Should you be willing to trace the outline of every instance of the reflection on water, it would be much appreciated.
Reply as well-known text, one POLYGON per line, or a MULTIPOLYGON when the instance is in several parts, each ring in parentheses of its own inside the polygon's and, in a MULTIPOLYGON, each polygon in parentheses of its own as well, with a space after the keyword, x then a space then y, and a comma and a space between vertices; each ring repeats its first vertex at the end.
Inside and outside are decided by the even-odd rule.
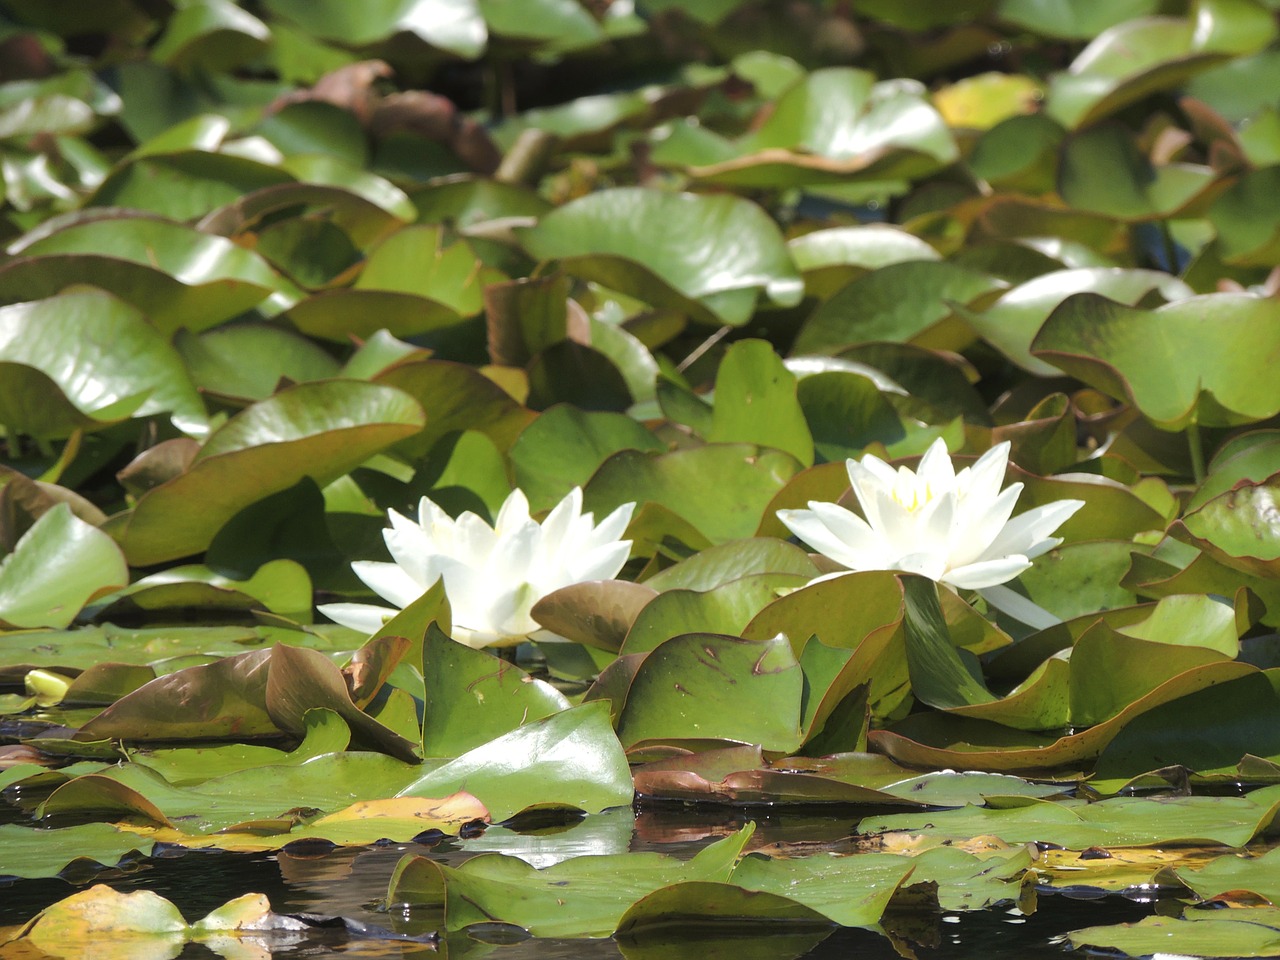
MULTIPOLYGON (((150 889, 174 901, 191 921, 249 890, 266 894, 276 912, 341 917, 375 928, 422 935, 435 929, 437 918, 390 913, 380 904, 395 866, 407 852, 455 864, 479 853, 501 852, 542 868, 570 857, 652 849, 687 857, 711 840, 737 830, 748 818, 758 822, 753 846, 779 842, 834 842, 849 834, 853 820, 822 816, 770 815, 769 811, 691 810, 677 807, 643 811, 638 817, 626 808, 568 823, 492 827, 474 839, 445 841, 434 846, 413 843, 337 849, 293 847, 272 855, 238 855, 195 852, 151 860, 99 878, 121 890, 150 889)), ((1137 920, 1151 909, 1118 897, 1087 901, 1042 895, 1038 912, 1027 918, 1008 908, 961 914, 891 914, 884 919, 884 933, 850 929, 793 930, 756 926, 718 931, 715 937, 690 937, 689 930, 673 930, 671 940, 631 944, 602 940, 529 939, 505 926, 480 932, 484 940, 458 936, 436 944, 354 939, 340 928, 322 930, 301 943, 281 944, 270 953, 244 953, 265 960, 269 957, 432 958, 515 960, 684 960, 791 960, 802 956, 811 960, 896 960, 913 954, 921 960, 1022 960, 1026 958, 1079 956, 1050 941, 1065 931, 1095 924, 1137 920)), ((0 925, 19 923, 76 889, 64 880, 24 881, 0 890, 0 925)), ((190 944, 180 956, 209 958, 212 954, 204 948, 190 944)))

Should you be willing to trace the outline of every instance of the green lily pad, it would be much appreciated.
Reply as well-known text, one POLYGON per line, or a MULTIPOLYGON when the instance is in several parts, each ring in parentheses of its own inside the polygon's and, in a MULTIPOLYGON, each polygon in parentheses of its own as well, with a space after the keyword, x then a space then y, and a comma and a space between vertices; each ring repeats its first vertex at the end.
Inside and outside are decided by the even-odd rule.
POLYGON ((960 310, 960 314, 984 340, 996 347, 1008 358, 1029 372, 1046 377, 1059 375, 1059 369, 1029 353, 1032 341, 1054 309, 1072 294, 1087 292, 1096 293, 1132 307, 1155 290, 1167 301, 1179 300, 1194 295, 1186 285, 1162 272, 1113 268, 1082 268, 1050 272, 1008 290, 983 312, 960 310))
POLYGON ((1270 300, 1239 294, 1212 294, 1184 299, 1152 311, 1125 307, 1095 294, 1084 293, 1068 298, 1049 317, 1031 345, 1031 353, 1112 396, 1130 400, 1161 429, 1176 430, 1195 423, 1207 426, 1235 426, 1265 419, 1280 412, 1280 398, 1266 387, 1266 358, 1280 348, 1280 307, 1270 300), (1248 352, 1228 348, 1241 336, 1254 346, 1248 352))
POLYGON ((376 452, 422 429, 422 408, 404 392, 385 386, 354 381, 324 381, 292 387, 245 409, 211 436, 186 472, 144 494, 131 511, 114 516, 105 528, 121 543, 127 557, 135 564, 145 565, 187 556, 205 549, 219 529, 241 509, 267 495, 293 486, 306 475, 323 484, 347 472, 376 452))
MULTIPOLYGON (((1129 20, 1111 27, 1094 38, 1067 70, 1053 77, 1045 106, 1050 116, 1069 128, 1082 127, 1101 119, 1152 93, 1178 86, 1199 72, 1225 59, 1225 54, 1202 46, 1194 23, 1187 19, 1154 16, 1129 20)), ((1265 28, 1259 37, 1260 46, 1266 43, 1265 28)))
POLYGON ((977 307, 1004 287, 998 280, 940 261, 925 260, 891 264, 855 279, 817 309, 803 325, 796 339, 794 350, 798 353, 831 353, 847 345, 880 341, 908 342, 924 340, 953 313, 950 303, 977 307))
POLYGON ((538 936, 608 936, 616 930, 628 908, 643 897, 672 884, 693 881, 726 882, 755 826, 749 825, 683 860, 657 853, 633 853, 580 857, 539 870, 516 858, 497 854, 480 855, 455 868, 424 857, 405 857, 390 880, 388 901, 442 909, 445 929, 458 930, 495 920, 516 925, 538 936))
POLYGON ((432 0, 422 3, 387 0, 358 13, 339 0, 328 0, 315 4, 299 0, 268 0, 266 7, 271 12, 304 27, 310 36, 359 46, 377 43, 401 33, 411 34, 426 43, 464 58, 474 59, 484 51, 487 39, 485 21, 475 0, 464 0, 460 3, 432 0))
POLYGON ((428 628, 423 644, 423 672, 425 687, 425 712, 422 730, 423 754, 428 757, 456 757, 530 722, 535 722, 570 707, 568 701, 548 683, 532 678, 515 666, 481 650, 474 650, 452 640, 433 624, 428 628))
POLYGON ((178 354, 136 310, 104 291, 82 290, 0 308, 0 364, 4 365, 6 386, 0 388, 0 420, 12 429, 40 437, 65 437, 72 429, 125 418, 168 412, 179 427, 197 434, 207 429, 204 405, 196 393, 178 354))
POLYGON ((802 293, 802 283, 775 224, 753 203, 728 195, 668 194, 636 188, 618 188, 588 195, 544 215, 536 227, 518 231, 522 243, 536 258, 559 260, 567 272, 602 284, 658 306, 679 310, 708 323, 740 326, 751 316, 760 293, 782 305, 795 305, 802 293))
POLYGON ((587 703, 527 724, 471 750, 404 786, 396 795, 402 797, 444 796, 464 787, 482 801, 495 822, 501 822, 525 810, 535 808, 576 808, 590 813, 632 802, 633 788, 627 760, 609 722, 607 704, 587 703))
POLYGON ((851 176, 880 180, 923 176, 956 160, 959 151, 945 121, 928 101, 922 86, 906 80, 876 83, 874 76, 866 71, 837 67, 814 71, 781 95, 765 123, 730 146, 731 155, 715 163, 690 165, 689 173, 702 180, 747 187, 776 187, 845 181, 851 176))
POLYGON ((777 597, 779 592, 804 586, 811 577, 786 573, 769 573, 743 577, 703 592, 679 589, 670 589, 654 597, 637 615, 619 652, 623 654, 645 653, 652 650, 668 639, 684 633, 703 633, 738 634, 765 605, 777 597))
POLYGON ((1179 215, 1213 188, 1217 179, 1216 173, 1211 167, 1176 162, 1156 167, 1140 151, 1127 130, 1118 124, 1102 123, 1069 136, 1063 146, 1058 184, 1059 193, 1074 208, 1130 221, 1165 219, 1179 215))
POLYGON ((43 514, 18 541, 12 552, 0 560, 0 623, 10 628, 67 627, 86 603, 127 583, 128 569, 120 550, 106 534, 74 516, 67 504, 59 504, 43 514))
POLYGON ((748 442, 787 451, 804 466, 812 465, 814 452, 805 417, 796 398, 796 380, 766 342, 757 340, 738 341, 728 349, 717 371, 715 392, 716 400, 707 439, 713 442, 748 442))
POLYGON ((1247 909, 1202 911, 1189 909, 1180 917, 1147 917, 1133 924, 1090 927, 1069 932, 1068 936, 1073 945, 1098 948, 1133 956, 1171 952, 1175 955, 1191 955, 1203 957, 1272 957, 1280 947, 1280 907, 1252 907, 1247 909))
POLYGON ((1280 534, 1274 519, 1276 490, 1280 488, 1280 476, 1273 476, 1260 483, 1240 482, 1232 489, 1215 497, 1189 513, 1171 528, 1171 535, 1199 547, 1215 559, 1231 567, 1268 579, 1280 579, 1280 534))
POLYGON ((688 522, 716 543, 752 535, 768 502, 799 466, 790 455, 745 444, 713 444, 656 455, 624 450, 606 459, 584 489, 584 506, 601 517, 623 503, 651 501, 662 506, 688 522), (704 481, 708 475, 718 479, 714 488, 704 481))
POLYGON ((789 752, 800 746, 799 714, 803 677, 788 641, 783 637, 759 641, 712 634, 687 634, 667 640, 649 653, 637 671, 618 722, 618 735, 625 746, 649 742, 719 739, 758 743, 766 750, 789 752))
POLYGON ((335 377, 338 372, 338 362, 310 341, 282 328, 260 324, 237 324, 222 327, 197 335, 179 331, 174 341, 197 388, 224 398, 250 402, 265 399, 273 394, 282 381, 296 383, 335 377))

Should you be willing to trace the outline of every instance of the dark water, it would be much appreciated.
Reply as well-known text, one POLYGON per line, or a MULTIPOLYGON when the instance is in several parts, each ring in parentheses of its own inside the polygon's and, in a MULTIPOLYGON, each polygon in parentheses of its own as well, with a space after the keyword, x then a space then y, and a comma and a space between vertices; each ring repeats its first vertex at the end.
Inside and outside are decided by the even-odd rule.
MULTIPOLYGON (((560 826, 492 827, 476 838, 433 845, 395 844, 369 848, 289 849, 270 854, 241 855, 179 851, 100 876, 76 878, 84 883, 102 880, 121 890, 150 889, 174 901, 190 921, 249 891, 266 894, 277 913, 342 917, 376 929, 423 935, 435 928, 431 920, 388 910, 381 905, 393 867, 408 852, 457 863, 478 852, 497 851, 520 856, 541 867, 572 856, 650 849, 687 857, 711 840, 738 828, 748 818, 740 811, 646 811, 637 816, 624 809, 560 826)), ((304 936, 271 944, 271 957, 491 957, 495 960, 595 960, 600 957, 645 960, 691 957, 701 960, 789 960, 800 956, 814 960, 888 960, 914 954, 920 960, 1013 960, 1017 958, 1080 956, 1053 940, 1068 930, 1097 924, 1134 921, 1152 912, 1152 906, 1117 896, 1090 900, 1042 894, 1037 911, 1029 917, 1008 906, 968 914, 916 913, 887 917, 883 925, 890 936, 866 930, 740 930, 710 937, 673 929, 671 943, 617 944, 610 940, 518 939, 508 929, 481 933, 491 941, 461 936, 436 944, 359 938, 340 927, 318 929, 304 936)), ((64 880, 24 881, 0 888, 0 925, 19 923, 80 887, 64 880)), ((852 820, 838 817, 752 815, 759 836, 768 841, 829 840, 848 834, 852 820)), ((202 946, 188 945, 182 957, 215 957, 202 946)))

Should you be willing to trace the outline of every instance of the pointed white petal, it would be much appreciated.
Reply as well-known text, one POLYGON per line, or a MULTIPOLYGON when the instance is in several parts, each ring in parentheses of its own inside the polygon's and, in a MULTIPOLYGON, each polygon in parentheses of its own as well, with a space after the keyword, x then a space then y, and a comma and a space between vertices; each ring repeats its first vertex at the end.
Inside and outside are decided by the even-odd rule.
POLYGON ((550 512, 542 522, 542 542, 547 550, 555 551, 568 542, 574 528, 574 521, 581 516, 582 494, 580 487, 574 487, 550 512))
POLYGON ((829 558, 854 569, 877 569, 882 562, 883 550, 863 552, 859 548, 869 543, 873 543, 875 535, 860 518, 835 504, 811 501, 809 510, 795 509, 776 511, 779 518, 789 530, 813 549, 829 558), (840 526, 861 524, 866 532, 852 545, 828 527, 827 517, 835 518, 840 526))
POLYGON ((1009 521, 984 552, 984 557, 989 558, 1012 553, 1027 555, 1038 555, 1053 547, 1043 547, 1044 541, 1064 522, 1085 505, 1083 500, 1068 499, 1056 501, 1031 509, 1009 521))
POLYGON ((538 582, 544 594, 571 584, 591 580, 602 580, 614 578, 626 563, 630 553, 631 541, 613 541, 579 556, 568 559, 566 574, 559 583, 548 585, 540 578, 538 582))
POLYGON ((517 487, 509 494, 499 511, 494 527, 499 533, 507 529, 523 525, 530 519, 528 502, 524 492, 517 487))
POLYGON ((985 505, 994 501, 1000 492, 1006 474, 1010 444, 1006 440, 984 453, 975 464, 963 471, 963 483, 961 487, 965 503, 976 509, 983 509, 985 505))
POLYGON ((921 459, 916 474, 925 489, 931 491, 936 495, 951 489, 955 486, 956 474, 945 442, 940 436, 930 446, 921 459))
POLYGON ((1000 493, 994 500, 972 505, 968 499, 956 515, 951 537, 953 550, 952 561, 953 566, 961 566, 983 559, 989 559, 1001 555, 988 550, 1005 527, 1020 495, 1023 485, 1016 482, 1000 493))
POLYGON ((622 535, 631 521, 636 505, 633 501, 618 507, 600 522, 588 539, 591 546, 599 546, 612 541, 618 540, 622 535))
POLYGON ((989 604, 1025 624, 1039 630, 1047 629, 1060 624, 1062 620, 1029 599, 1007 587, 996 585, 978 591, 989 604))
POLYGON ((366 635, 371 635, 379 630, 397 611, 383 607, 354 603, 319 604, 318 610, 335 622, 366 635))
POLYGON ((883 539, 863 518, 837 504, 820 501, 810 501, 809 508, 829 533, 842 545, 843 552, 851 558, 858 558, 858 565, 863 566, 867 563, 879 564, 884 562, 886 551, 883 539))
POLYGON ((949 571, 942 577, 941 581, 959 589, 980 589, 1007 582, 1031 567, 1031 563, 1025 556, 1013 555, 961 566, 949 571))
POLYGON ((381 597, 399 608, 403 608, 421 596, 434 582, 434 578, 424 585, 399 566, 395 564, 375 561, 357 561, 352 563, 352 570, 366 585, 381 597))

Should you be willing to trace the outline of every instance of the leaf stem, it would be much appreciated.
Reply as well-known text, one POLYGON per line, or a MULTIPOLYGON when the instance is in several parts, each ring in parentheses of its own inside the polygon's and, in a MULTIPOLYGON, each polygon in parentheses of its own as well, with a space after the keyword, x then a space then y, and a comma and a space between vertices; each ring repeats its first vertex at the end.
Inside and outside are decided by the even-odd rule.
POLYGON ((1206 471, 1201 432, 1198 422, 1192 422, 1186 430, 1194 480, 1197 486, 1204 482, 1206 471))
POLYGON ((1166 271, 1171 274, 1176 276, 1178 272, 1176 246, 1166 219, 1161 219, 1157 221, 1162 244, 1166 271))

